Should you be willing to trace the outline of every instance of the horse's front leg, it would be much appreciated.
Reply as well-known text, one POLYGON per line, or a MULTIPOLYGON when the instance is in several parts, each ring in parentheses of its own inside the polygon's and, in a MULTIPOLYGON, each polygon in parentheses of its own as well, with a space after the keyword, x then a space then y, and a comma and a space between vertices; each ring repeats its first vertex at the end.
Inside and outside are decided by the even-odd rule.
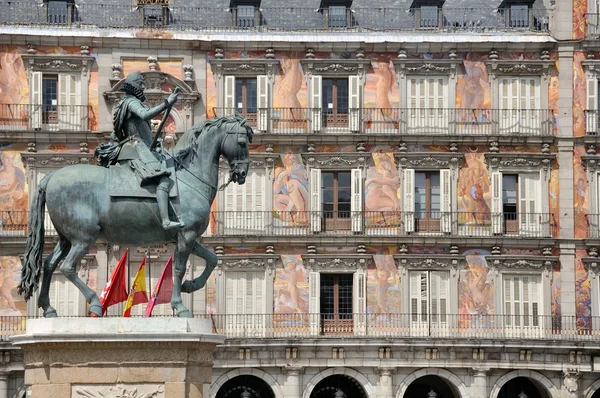
POLYGON ((207 249, 202 245, 194 241, 194 244, 192 248, 192 253, 199 257, 203 258, 206 262, 206 266, 202 274, 198 277, 191 281, 189 280, 185 281, 181 287, 181 291, 187 293, 191 293, 200 289, 205 286, 206 282, 210 276, 215 267, 217 263, 217 256, 212 252, 207 249))
POLYGON ((192 317, 192 314, 187 307, 183 304, 181 294, 183 277, 186 271, 186 265, 193 246, 194 240, 189 240, 184 238, 183 234, 180 234, 177 242, 177 246, 174 255, 174 283, 171 302, 171 306, 175 311, 176 315, 179 317, 192 317))

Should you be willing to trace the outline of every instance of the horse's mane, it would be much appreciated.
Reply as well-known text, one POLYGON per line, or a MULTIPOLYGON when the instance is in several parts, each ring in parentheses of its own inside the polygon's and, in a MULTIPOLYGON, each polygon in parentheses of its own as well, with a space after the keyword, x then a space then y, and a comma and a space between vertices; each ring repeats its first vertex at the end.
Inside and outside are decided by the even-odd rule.
POLYGON ((244 128, 248 137, 248 141, 251 143, 254 134, 252 128, 247 124, 247 120, 238 114, 238 115, 231 117, 216 117, 201 122, 195 125, 188 131, 183 134, 172 151, 172 154, 177 163, 181 165, 186 162, 197 147, 199 136, 204 133, 213 128, 221 128, 227 124, 232 124, 237 127, 244 128))

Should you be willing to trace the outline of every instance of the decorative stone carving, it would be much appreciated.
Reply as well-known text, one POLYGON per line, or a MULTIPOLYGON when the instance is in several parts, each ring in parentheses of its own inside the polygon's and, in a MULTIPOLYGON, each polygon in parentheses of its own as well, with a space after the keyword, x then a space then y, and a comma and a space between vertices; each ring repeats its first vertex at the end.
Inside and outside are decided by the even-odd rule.
POLYGON ((349 256, 345 257, 337 256, 338 257, 330 256, 306 256, 304 259, 306 260, 305 265, 312 270, 341 270, 352 271, 360 269, 366 269, 373 261, 371 256, 349 256))
POLYGON ((352 59, 339 59, 335 60, 329 59, 321 59, 307 58, 301 61, 301 65, 306 76, 310 76, 314 74, 332 77, 343 76, 358 75, 363 83, 365 78, 366 73, 371 64, 370 60, 358 58, 352 59))
POLYGON ((434 255, 436 256, 417 254, 412 255, 406 254, 401 254, 393 256, 398 260, 399 264, 405 271, 408 269, 450 269, 455 274, 464 261, 464 256, 450 255, 434 255))
POLYGON ((460 153, 415 152, 404 152, 395 155, 400 168, 427 169, 432 169, 452 168, 457 169, 462 163, 464 159, 464 154, 460 153))
POLYGON ((490 255, 485 257, 489 267, 498 271, 504 268, 509 269, 524 269, 544 271, 547 277, 552 270, 558 263, 558 257, 554 256, 514 256, 490 255))
POLYGON ((546 153, 541 154, 521 153, 499 153, 489 152, 484 154, 486 163, 488 164, 491 170, 489 171, 513 171, 522 172, 543 171, 546 179, 549 178, 549 172, 553 163, 555 160, 555 155, 546 153))
POLYGON ((118 80, 120 80, 122 77, 122 72, 123 68, 121 64, 117 63, 115 63, 111 65, 113 79, 118 80))
POLYGON ((21 56, 25 67, 28 72, 38 71, 69 72, 80 71, 85 76, 87 76, 95 60, 94 56, 84 55, 48 55, 29 54, 21 56))
POLYGON ((273 256, 267 255, 265 256, 248 258, 247 256, 243 257, 234 256, 228 257, 219 257, 217 266, 225 270, 232 269, 266 269, 272 267, 275 261, 275 257, 273 256))
POLYGON ((416 59, 400 58, 392 61, 395 69, 396 73, 398 79, 402 78, 408 74, 423 74, 448 75, 452 78, 456 76, 459 65, 463 62, 456 57, 452 57, 449 59, 430 59, 418 58, 416 59))
POLYGON ((84 56, 88 56, 90 55, 90 51, 89 46, 83 45, 81 46, 80 47, 80 55, 84 56))
POLYGON ((336 153, 327 153, 323 152, 319 153, 315 152, 302 153, 303 160, 309 167, 326 169, 340 167, 366 167, 367 157, 365 153, 357 152, 352 153, 352 152, 345 153, 341 156, 336 153))
POLYGON ((182 66, 184 75, 184 81, 189 82, 193 82, 193 74, 194 70, 193 65, 187 64, 182 66))
POLYGON ((253 59, 226 59, 218 58, 209 61, 213 72, 218 77, 225 75, 246 76, 267 75, 274 76, 280 68, 280 61, 275 59, 263 59, 259 58, 253 59))
POLYGON ((493 78, 500 74, 509 75, 541 75, 545 80, 549 77, 551 69, 554 65, 554 61, 550 60, 549 59, 531 60, 501 60, 497 58, 493 59, 490 58, 485 62, 489 72, 492 77, 493 78))
POLYGON ((596 257, 589 257, 587 258, 582 258, 582 261, 584 266, 592 279, 596 279, 600 270, 600 259, 596 257))
POLYGON ((267 48, 265 51, 265 58, 270 59, 275 59, 275 50, 272 48, 267 48))
POLYGON ((123 384, 119 384, 115 386, 99 385, 73 385, 72 390, 72 397, 98 398, 160 398, 164 397, 164 384, 143 384, 137 385, 123 384))
POLYGON ((580 372, 576 370, 565 370, 564 373, 564 385, 568 392, 571 393, 576 393, 578 390, 578 381, 580 377, 580 372))
POLYGON ((93 155, 86 153, 60 153, 60 155, 52 153, 23 152, 21 155, 23 162, 27 168, 32 168, 54 166, 64 166, 78 164, 89 164, 93 159, 93 155))

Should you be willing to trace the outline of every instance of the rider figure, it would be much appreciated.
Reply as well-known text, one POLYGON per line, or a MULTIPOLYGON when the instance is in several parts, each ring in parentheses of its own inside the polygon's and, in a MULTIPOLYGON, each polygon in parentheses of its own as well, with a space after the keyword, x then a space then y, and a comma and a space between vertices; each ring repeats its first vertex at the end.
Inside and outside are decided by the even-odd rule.
POLYGON ((168 211, 170 183, 169 177, 170 173, 166 168, 164 159, 159 150, 150 149, 153 140, 150 120, 174 104, 177 100, 177 93, 171 93, 164 103, 148 109, 144 104, 145 99, 143 75, 139 72, 134 72, 127 76, 122 86, 125 96, 116 106, 113 116, 114 131, 112 137, 116 141, 121 142, 121 148, 117 159, 121 164, 128 163, 141 180, 140 185, 157 184, 156 197, 162 223, 162 227, 166 230, 184 227, 183 223, 170 220, 168 211))

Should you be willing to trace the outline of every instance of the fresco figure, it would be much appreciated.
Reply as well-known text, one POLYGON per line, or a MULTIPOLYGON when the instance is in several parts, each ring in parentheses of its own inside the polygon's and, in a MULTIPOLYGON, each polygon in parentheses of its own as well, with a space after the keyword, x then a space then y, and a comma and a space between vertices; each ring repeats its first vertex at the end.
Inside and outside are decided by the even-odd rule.
POLYGON ((2 151, 0 154, 0 210, 27 211, 26 179, 24 171, 16 165, 18 153, 9 151, 2 151))
POLYGON ((303 75, 300 66, 300 61, 296 58, 283 57, 282 62, 283 76, 280 81, 274 98, 276 106, 281 108, 279 117, 283 124, 279 126, 283 128, 300 127, 298 126, 303 123, 302 112, 303 114, 302 105, 297 95, 301 89, 303 82, 303 75))
POLYGON ((299 284, 305 283, 305 271, 300 256, 287 256, 282 256, 283 266, 281 270, 281 279, 286 281, 286 288, 280 288, 277 294, 277 299, 275 307, 275 313, 308 313, 308 303, 301 295, 299 284))
POLYGON ((307 222, 306 206, 309 196, 308 178, 306 169, 300 159, 300 155, 292 153, 286 153, 281 156, 283 167, 277 168, 274 180, 273 193, 274 191, 273 204, 275 211, 282 213, 280 216, 283 220, 290 220, 291 216, 297 222, 307 222))
POLYGON ((366 196, 365 199, 365 211, 399 211, 398 196, 399 182, 398 173, 391 154, 386 152, 373 153, 373 159, 375 166, 369 169, 369 175, 365 183, 366 196))
POLYGON ((397 279, 398 271, 393 258, 389 253, 389 248, 383 248, 378 251, 380 253, 373 256, 377 268, 374 273, 376 284, 375 294, 376 302, 376 308, 375 313, 390 313, 390 305, 388 297, 388 290, 397 284, 397 279))
MULTIPOLYGON (((13 294, 16 293, 16 288, 18 285, 18 278, 20 274, 20 257, 2 257, 0 263, 0 315, 5 316, 21 316, 26 315, 24 310, 22 311, 17 308, 13 294)), ((21 300, 18 304, 24 304, 21 300)))
POLYGON ((466 219, 461 221, 478 225, 486 225, 490 223, 491 219, 489 203, 491 199, 490 184, 487 169, 483 161, 481 154, 475 153, 467 153, 465 156, 466 166, 460 169, 460 173, 458 187, 458 209, 466 219))
POLYGON ((482 327, 489 322, 487 315, 494 315, 493 293, 494 289, 493 284, 492 275, 489 270, 485 257, 489 252, 482 250, 471 250, 464 253, 466 256, 466 269, 461 272, 459 288, 459 311, 460 315, 465 316, 460 319, 461 327, 482 327))

